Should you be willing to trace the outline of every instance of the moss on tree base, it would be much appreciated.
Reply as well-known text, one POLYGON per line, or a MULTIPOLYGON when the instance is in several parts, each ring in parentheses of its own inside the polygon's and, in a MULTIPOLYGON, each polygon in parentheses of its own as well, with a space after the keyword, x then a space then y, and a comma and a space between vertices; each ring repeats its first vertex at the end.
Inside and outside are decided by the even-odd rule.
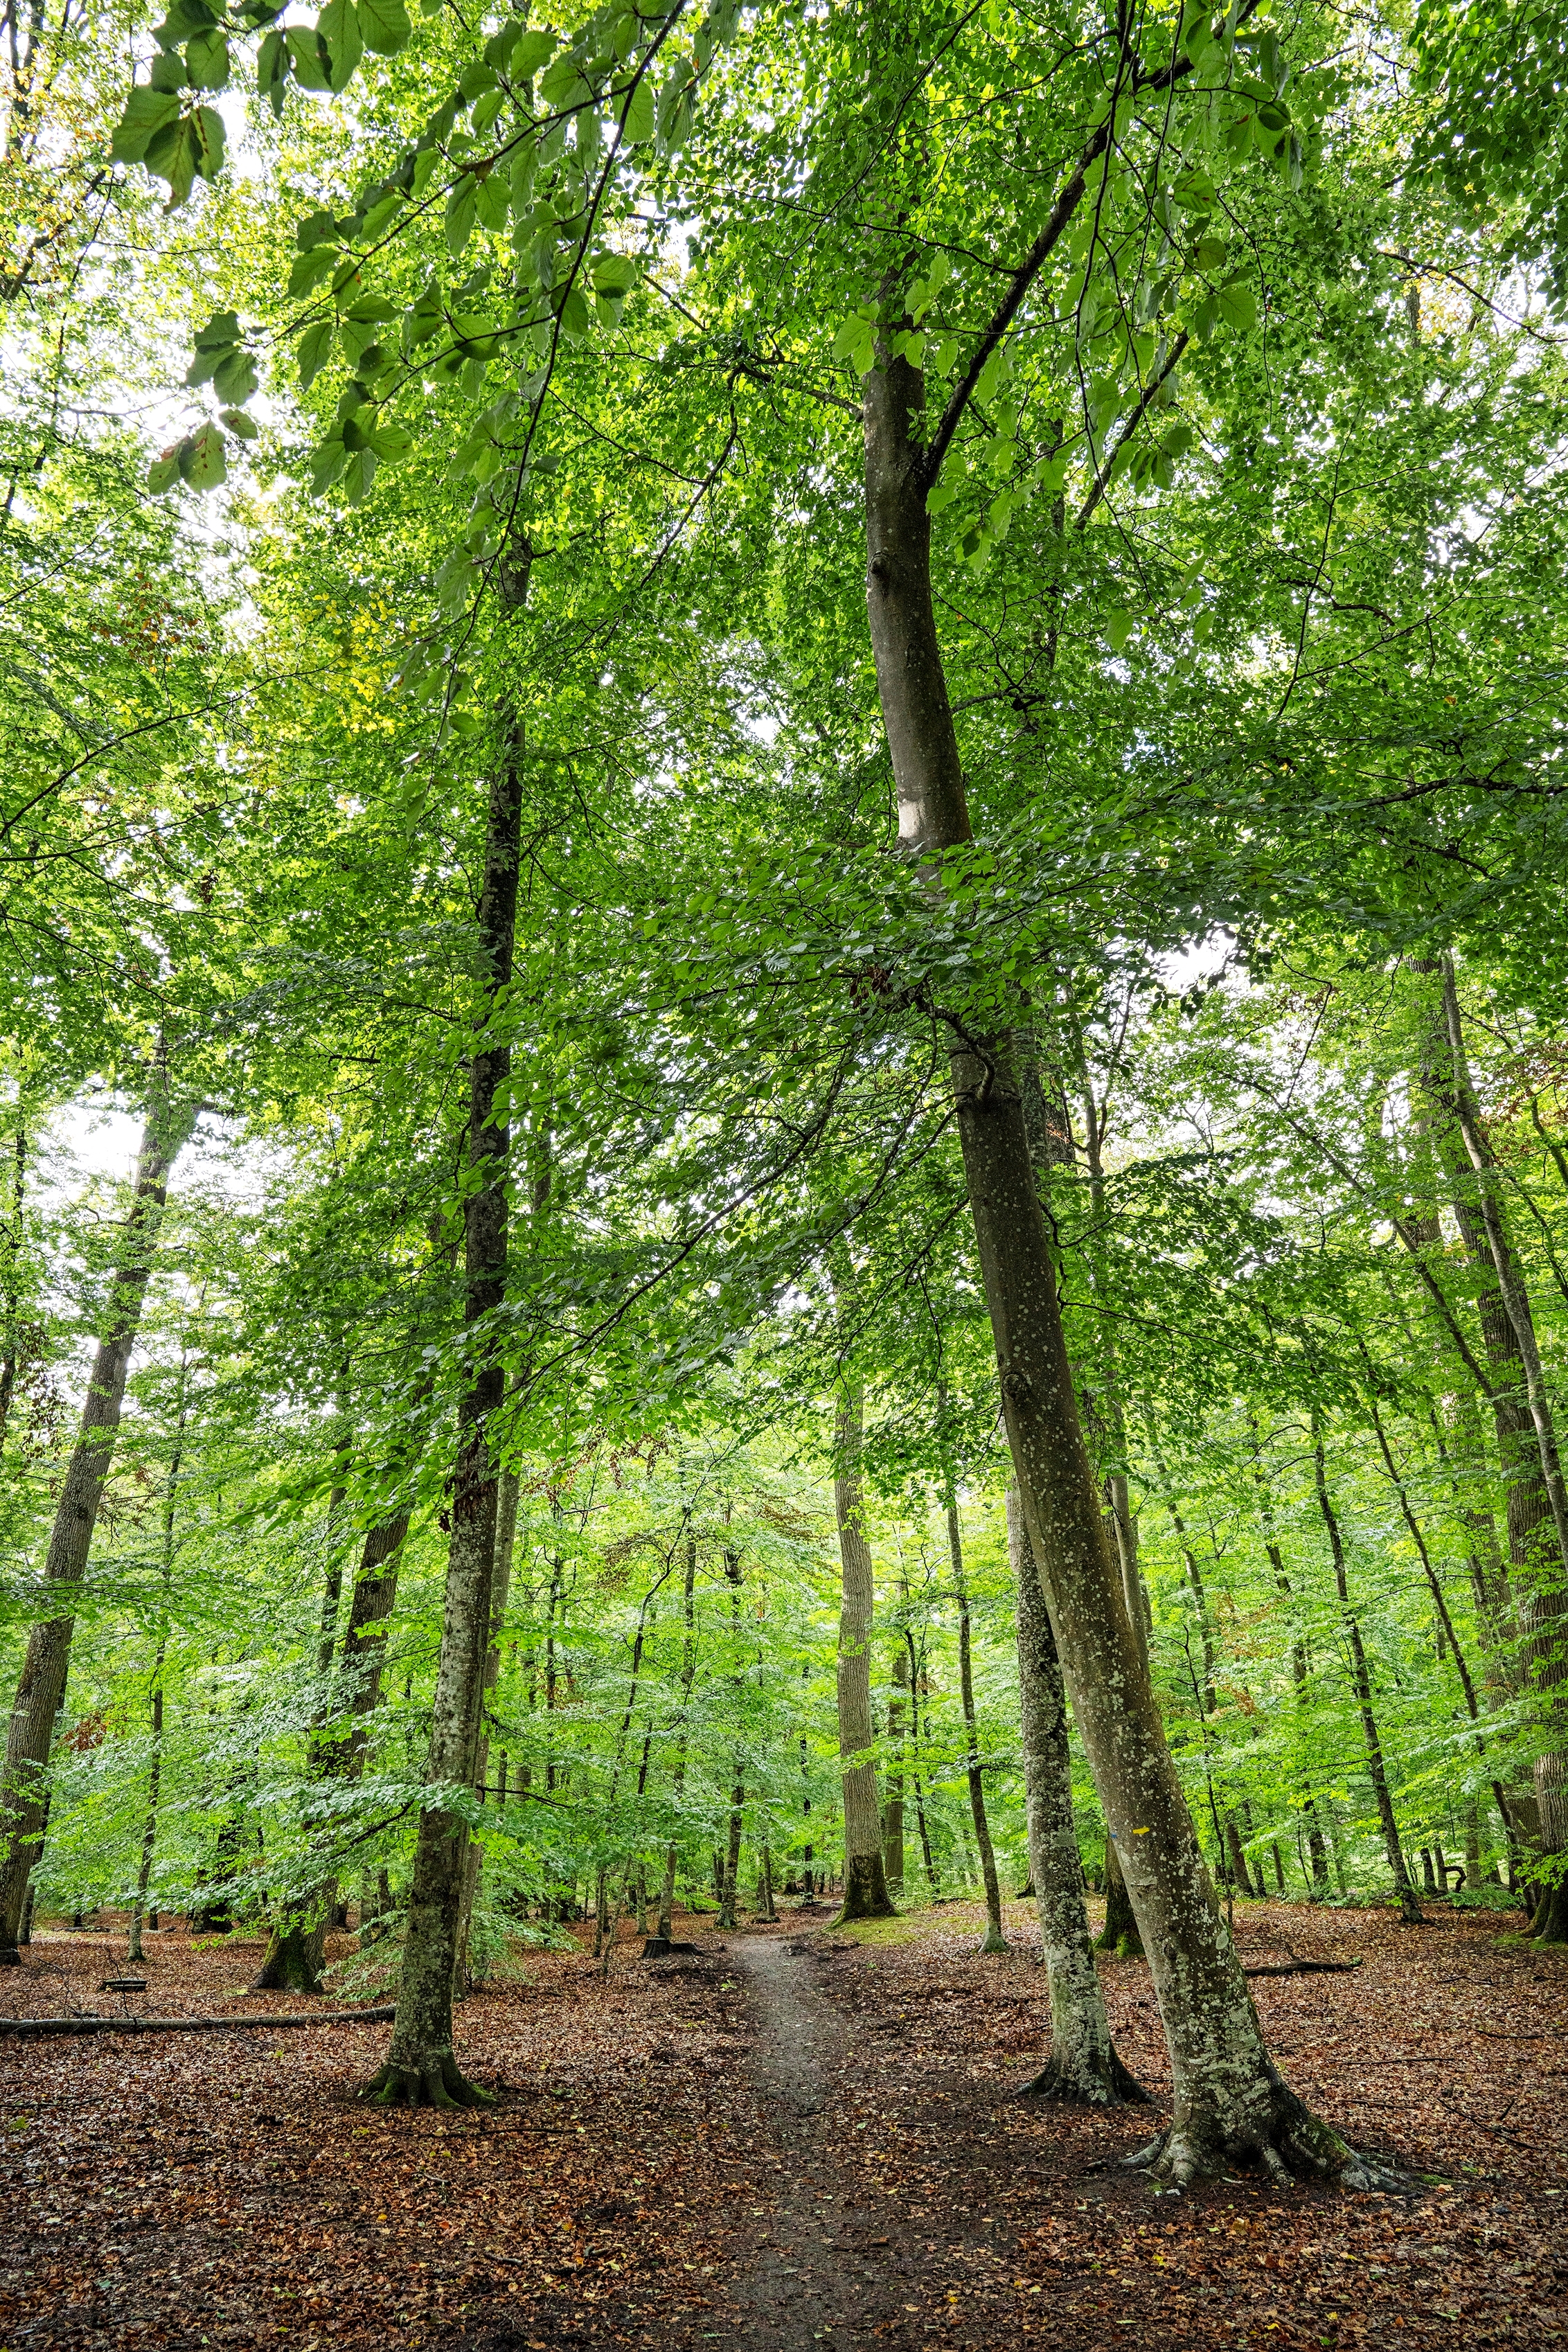
POLYGON ((1054 2049, 1040 2073, 1018 2087, 1017 2097, 1049 2099, 1103 2106, 1153 2104, 1150 2095, 1111 2049, 1103 2064, 1088 2063, 1071 2063, 1054 2049))
POLYGON ((431 2053, 416 2064, 389 2061, 359 2095, 363 2102, 388 2106, 428 2106, 451 2109, 468 2109, 494 2105, 496 2096, 462 2075, 450 2051, 431 2053))

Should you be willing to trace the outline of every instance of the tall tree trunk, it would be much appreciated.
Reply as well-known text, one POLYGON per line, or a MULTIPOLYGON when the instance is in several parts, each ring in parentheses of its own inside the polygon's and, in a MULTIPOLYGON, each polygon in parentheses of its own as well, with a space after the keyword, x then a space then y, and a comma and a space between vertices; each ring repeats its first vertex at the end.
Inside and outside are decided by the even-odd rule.
POLYGON ((20 1088, 15 1108, 11 1215, 5 1224, 5 1273, 3 1289, 3 1331, 0 1340, 0 1449, 4 1448, 22 1354, 21 1277, 26 1234, 26 1181, 28 1146, 26 1097, 20 1088))
MULTIPOLYGON (((473 1770, 473 1784, 482 1804, 487 1791, 491 1716, 488 1704, 500 1681, 500 1646, 509 1604, 520 1486, 516 1471, 504 1471, 499 1482, 490 1625, 485 1661, 473 1770)), ((466 1989, 471 1981, 470 1947, 473 1915, 483 1868, 483 1845, 476 1836, 469 1841, 465 1859, 464 1886, 458 1934, 457 1983, 466 1989)))
POLYGON ((892 1662, 892 1687, 889 1696, 888 1728, 889 1759, 882 1820, 882 1843, 884 1874, 890 1896, 901 1895, 905 1872, 905 1790, 904 1771, 905 1696, 909 1688, 910 1668, 907 1648, 900 1630, 892 1662))
MULTIPOLYGON (((199 1106, 173 1097, 165 1065, 155 1071, 140 1150, 134 1194, 126 1224, 124 1253, 114 1275, 101 1336, 94 1359, 76 1444, 62 1485, 45 1565, 46 1593, 63 1601, 81 1584, 115 1444, 128 1376, 174 1162, 194 1130, 199 1106)), ((4 1769, 0 1776, 0 1965, 18 1964, 17 1933, 30 1870, 38 1851, 54 1726, 65 1695, 75 1616, 64 1612, 33 1626, 11 1714, 4 1769)))
POLYGON ((1051 2047, 1045 2067, 1025 2088, 1029 2094, 1096 2103, 1144 2102, 1146 2095, 1115 2052, 1094 1958, 1074 1818, 1065 1688, 1048 1615, 1014 1483, 1007 1493, 1008 1543, 1016 1591, 1028 1857, 1040 1922, 1051 2019, 1051 2047))
MULTIPOLYGON (((1176 2185, 1252 2157, 1275 2172, 1354 2173, 1352 2153, 1292 2093, 1273 2063, 1205 1864, 1123 1599, 1119 1564, 1111 1559, 1073 1400, 1052 1258, 1037 1195, 1019 1091, 1004 1041, 954 1028, 952 1054, 959 1126, 1015 1472, 1068 1689, 1107 1819, 1121 1853, 1171 2053, 1174 2090, 1171 2127, 1145 2154, 1148 2164, 1176 2185)), ((869 626, 906 853, 929 862, 971 841, 962 768, 933 621, 925 456, 914 437, 924 411, 924 385, 917 371, 883 344, 864 386, 869 626)))
POLYGON ((863 1402, 861 1390, 847 1386, 841 1392, 837 1416, 835 1453, 835 1497, 842 1573, 842 1595, 837 1664, 837 1712, 844 1798, 845 1870, 840 1921, 893 1914, 883 1871, 871 1718, 869 1664, 874 1603, 873 1563, 865 1534, 860 1462, 863 1402))
POLYGON ((175 1504, 186 1422, 186 1358, 183 1350, 179 1369, 175 1428, 168 1467, 162 1516, 162 1593, 164 1620, 160 1629, 153 1666, 150 1700, 152 1739, 147 1801, 135 1897, 132 1914, 127 1958, 136 1963, 142 1959, 142 1930, 154 1858, 163 1760, 164 1700, 163 1675, 168 1638, 167 1620, 174 1550, 175 1504))
MULTIPOLYGON (((379 2102, 472 2106, 492 2099, 461 2074, 453 2054, 453 2005, 468 1838, 466 1821, 442 1793, 471 1790, 491 1611, 499 1478, 490 1426, 505 1395, 501 1319, 507 1273, 506 1174, 509 1137, 503 1116, 511 1057, 500 1033, 511 974, 517 906, 524 756, 520 726, 510 723, 491 780, 478 932, 481 1004, 471 1065, 464 1229, 465 1322, 469 1334, 468 1384, 460 1400, 446 1592, 425 1780, 431 1795, 420 1815, 410 1886, 404 1961, 388 2061, 363 2095, 379 2102)), ((521 605, 526 585, 525 566, 508 598, 521 605)))
POLYGON ((1003 1931, 1000 1889, 985 1803, 978 1748, 972 1659, 972 1622, 955 1489, 950 1475, 946 1493, 946 1524, 959 1614, 959 1652, 961 1699, 965 1727, 965 1773, 986 1906, 986 1928, 980 1949, 983 1955, 1001 1954, 1008 1949, 1003 1931))
MULTIPOLYGON (((688 1720, 696 1660, 694 1597, 697 1555, 696 1538, 688 1535, 683 1591, 683 1633, 676 1747, 672 1775, 672 1801, 678 1816, 684 1790, 688 1743, 688 1720)), ((648 1952, 668 1951, 671 1938, 679 1845, 674 1835, 667 1845, 657 1934, 647 1947, 648 1952)))
MULTIPOLYGON (((1258 1432, 1255 1421, 1251 1425, 1255 1446, 1254 1478, 1258 1493, 1266 1554, 1269 1560, 1277 1590, 1292 1613, 1290 1634, 1290 1664, 1299 1710, 1309 1675, 1305 1643, 1294 1615, 1294 1598, 1277 1536, 1272 1503, 1262 1465, 1258 1432)), ((1300 1785, 1300 1811, 1306 1827, 1312 1900, 1326 1900, 1329 1894, 1328 1857, 1311 1786, 1304 1780, 1300 1785)))
POLYGON ((1403 1924, 1422 1925, 1424 1916, 1407 1868, 1394 1810, 1381 1740, 1373 1709, 1370 1675, 1358 1619, 1351 1606, 1342 1532, 1327 1486, 1324 1448, 1321 1436, 1314 1432, 1315 1487, 1321 1515, 1328 1532, 1341 1614, 1352 1658, 1352 1678, 1363 1730, 1368 1768, 1389 1865, 1393 1874, 1403 1924))

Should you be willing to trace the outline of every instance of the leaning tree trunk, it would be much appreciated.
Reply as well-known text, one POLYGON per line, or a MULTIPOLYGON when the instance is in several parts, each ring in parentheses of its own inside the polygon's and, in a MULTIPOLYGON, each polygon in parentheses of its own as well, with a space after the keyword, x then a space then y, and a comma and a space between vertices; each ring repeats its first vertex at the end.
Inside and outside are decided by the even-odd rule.
MULTIPOLYGON (((1144 2158, 1176 2184, 1255 2157, 1275 2173, 1342 2174, 1357 2169, 1350 2150, 1288 2087, 1272 2061, 1195 1836, 1147 1674, 1141 1667, 1117 1565, 1110 1556, 1073 1397, 1051 1252, 1036 1188, 1023 1108, 1005 1040, 954 1027, 952 1060, 958 1120, 1014 1467, 1072 1703, 1111 1833, 1120 1849, 1171 2053, 1173 2122, 1144 2158)), ((930 864, 972 840, 958 748, 933 618, 925 457, 915 438, 924 410, 921 374, 883 343, 864 390, 870 630, 905 852, 930 864)))
POLYGON ((977 1724, 973 1679, 972 1624, 955 1489, 950 1477, 946 1495, 946 1523, 959 1613, 959 1648, 961 1699, 965 1727, 967 1786, 981 1867, 986 1910, 986 1927, 980 1949, 983 1955, 997 1955, 1008 1950, 1002 1925, 1000 1887, 986 1810, 977 1742, 977 1724))
MULTIPOLYGON (((63 1599, 81 1584, 115 1444, 128 1375, 174 1161, 194 1130, 199 1105, 171 1099, 167 1071, 161 1066, 154 1081, 139 1155, 135 1192, 125 1231, 126 1250, 113 1278, 102 1335, 93 1362, 78 1438, 60 1493, 45 1566, 45 1593, 63 1599)), ((28 1642, 9 1725, 5 1766, 0 1777, 0 1965, 18 1965, 17 1937, 28 1878, 39 1849, 55 1719, 64 1701, 75 1617, 64 1612, 35 1626, 28 1642)))
POLYGON ((463 2077, 453 2054, 453 2010, 468 1838, 463 1804, 471 1790, 491 1608, 499 1476, 491 1425, 505 1396, 501 1319, 507 1269, 506 1171, 509 1139, 504 1115, 511 1056, 502 1035, 514 948, 523 772, 521 728, 512 725, 491 781, 478 930, 483 999, 471 1065, 465 1230, 465 1320, 468 1336, 468 1382, 458 1407, 458 1449, 451 1501, 447 1576, 425 1780, 430 1796, 420 1815, 410 1886, 403 1969, 388 2061, 363 2095, 380 2102, 464 2105, 490 2103, 490 2095, 463 2077))
POLYGON ((1051 2016, 1051 2046, 1045 2067, 1024 2089, 1030 2095, 1107 2104, 1146 2101, 1147 2096, 1115 2052, 1094 1958, 1073 1810, 1066 1695, 1050 1622, 1014 1484, 1007 1493, 1008 1543, 1016 1596, 1023 1759, 1029 1864, 1039 1916, 1051 2016))
POLYGON ((894 1907, 887 1890, 882 1854, 871 1721, 869 1662, 874 1601, 873 1563, 865 1534, 860 1469, 863 1400, 859 1388, 844 1388, 837 1414, 835 1495, 842 1571, 842 1598, 837 1666, 837 1706, 844 1798, 844 1888, 840 1921, 892 1915, 894 1907))
MULTIPOLYGON (((1559 1455, 1555 1424, 1526 1283, 1510 1246, 1494 1159, 1474 1097, 1451 958, 1443 962, 1445 1023, 1451 1062, 1454 1116, 1471 1166, 1480 1225, 1517 1357, 1555 1546, 1550 1547, 1543 1528, 1536 1540, 1525 1591, 1526 1654, 1543 1722, 1556 1727, 1568 1670, 1568 1496, 1559 1455)), ((1568 1850, 1568 1757, 1558 1735, 1536 1761, 1535 1786, 1542 1850, 1563 1870, 1568 1850)), ((1537 1941, 1568 1943, 1568 1876, 1552 1877, 1531 1924, 1537 1941)))

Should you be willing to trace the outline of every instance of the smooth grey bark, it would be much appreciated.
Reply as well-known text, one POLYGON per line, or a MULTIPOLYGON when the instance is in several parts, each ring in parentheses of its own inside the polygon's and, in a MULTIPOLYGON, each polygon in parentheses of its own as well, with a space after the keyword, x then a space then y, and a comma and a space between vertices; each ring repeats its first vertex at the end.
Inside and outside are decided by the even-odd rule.
POLYGON ((19 1092, 16 1108, 13 1150, 11 1215, 0 1227, 4 1234, 6 1270, 3 1288, 3 1351, 0 1355, 0 1450, 4 1447, 22 1358, 23 1339, 21 1325, 21 1272, 26 1229, 26 1181, 28 1141, 26 1097, 19 1092))
MULTIPOLYGON (((81 1414, 79 1435, 61 1488, 44 1569, 45 1597, 65 1601, 81 1585, 121 1416, 125 1388, 175 1161, 194 1130, 200 1105, 174 1097, 165 1063, 159 1062, 150 1094, 121 1263, 115 1271, 81 1414)), ((64 1610, 32 1629, 16 1689, 0 1780, 0 1965, 18 1964, 17 1936, 29 1874, 38 1852, 55 1722, 65 1697, 75 1616, 64 1610)))
POLYGON ((1342 1537, 1327 1486, 1324 1447, 1321 1434, 1314 1429, 1314 1467, 1317 1499, 1328 1532, 1341 1615, 1351 1655, 1352 1679, 1363 1731, 1368 1768, 1388 1862, 1393 1874, 1403 1924, 1422 1925, 1424 1915, 1409 1875, 1393 1804, 1380 1735, 1373 1709, 1370 1674, 1358 1619, 1351 1605, 1342 1537))
POLYGON ((1106 2104, 1146 2101, 1146 2095, 1116 2053, 1095 1963, 1073 1810, 1066 1694, 1049 1618, 1014 1482, 1006 1497, 1008 1544, 1016 1593, 1021 1705, 1021 1736, 1029 1864, 1039 1917, 1051 2018, 1051 2046, 1045 2067, 1024 2089, 1027 2094, 1106 2104))
POLYGON ((837 1675, 837 1711, 843 1791, 845 1864, 841 1920, 893 1914, 884 1874, 871 1719, 869 1663, 874 1612, 874 1570, 865 1533, 860 1458, 864 1397, 858 1387, 847 1385, 840 1392, 835 1431, 835 1501, 841 1563, 841 1609, 837 1675))
MULTIPOLYGON (((1355 2176, 1352 2152, 1290 2090, 1272 2061, 1205 1865, 1133 1634, 1087 1460, 1065 1349, 1055 1272, 1035 1181, 1020 1094, 1004 1036, 983 1037, 953 1025, 951 1049, 954 1098, 1015 1474, 1073 1706, 1132 1899, 1172 2057, 1173 2122, 1143 2160, 1175 2185, 1253 2158, 1280 2179, 1293 2171, 1355 2176)), ((864 385, 868 621, 905 851, 927 866, 972 840, 963 776, 932 611, 921 376, 883 341, 864 385)), ((1071 182, 1052 215, 1066 217, 1071 182)))
MULTIPOLYGON (((525 752, 520 727, 510 725, 489 782, 483 879, 477 924, 481 1001, 471 1062, 464 1223, 465 1322, 469 1344, 468 1384, 460 1398, 443 1621, 424 1779, 433 1796, 421 1811, 409 1888, 406 1934, 395 2024, 386 2064, 363 2095, 379 2104, 489 2105, 492 2097, 461 2074, 453 2053, 453 2007, 468 1843, 468 1822, 449 1797, 471 1791, 490 1622, 498 1495, 492 1423, 505 1398, 500 1317, 507 1275, 507 1097, 511 1057, 501 1029, 514 950, 525 752)), ((527 565, 507 575, 509 604, 522 604, 527 565)))
POLYGON ((965 1727, 965 1774, 986 1906, 987 1922, 980 1950, 983 1955, 997 1955, 1008 1949, 1002 1926, 1000 1888, 985 1803, 978 1749, 972 1655, 972 1622, 955 1489, 949 1478, 946 1498, 946 1526, 959 1613, 959 1650, 961 1700, 965 1727))

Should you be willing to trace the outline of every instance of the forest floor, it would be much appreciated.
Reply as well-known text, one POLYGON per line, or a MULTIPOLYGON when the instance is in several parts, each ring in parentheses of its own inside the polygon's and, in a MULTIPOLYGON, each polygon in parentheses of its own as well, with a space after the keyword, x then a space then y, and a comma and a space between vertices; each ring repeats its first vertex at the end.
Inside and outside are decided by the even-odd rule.
MULTIPOLYGON (((0 2040, 0 2348, 394 2346, 414 2352, 577 2352, 601 2347, 916 2352, 1020 2343, 1049 2352, 1231 2347, 1552 2347, 1568 2338, 1563 2213, 1568 2181, 1568 1960, 1532 1952, 1509 1916, 1439 1912, 1424 1930, 1401 1930, 1385 1912, 1239 1905, 1237 1937, 1249 1964, 1296 1955, 1361 1959, 1355 1972, 1258 1978, 1254 1991, 1274 2048, 1294 2084, 1355 2142, 1427 2179, 1405 2197, 1280 2190, 1251 2179, 1162 2198, 1116 2160, 1151 2135, 1147 2116, 1096 2114, 1009 2096, 1043 2057, 1043 1990, 1030 1906, 1008 1906, 1009 1956, 977 1958, 978 1912, 958 1903, 836 1935, 824 1910, 721 1937, 708 1918, 677 1924, 697 1952, 650 1962, 623 1940, 606 1974, 585 1952, 531 1953, 459 2010, 461 2063, 500 2097, 479 2116, 367 2112, 353 2098, 384 2052, 386 2025, 0 2040)), ((242 1990, 260 1945, 167 1931, 148 1938, 147 1992, 128 2001, 147 2015, 284 2013, 321 2004, 242 1990)), ((21 1969, 0 1977, 0 2008, 10 2017, 109 2011, 99 1979, 123 1969, 123 1936, 41 1933, 21 1969)), ((1104 1978, 1121 2052, 1156 2096, 1169 2084, 1145 1966, 1110 1961, 1104 1978)))

